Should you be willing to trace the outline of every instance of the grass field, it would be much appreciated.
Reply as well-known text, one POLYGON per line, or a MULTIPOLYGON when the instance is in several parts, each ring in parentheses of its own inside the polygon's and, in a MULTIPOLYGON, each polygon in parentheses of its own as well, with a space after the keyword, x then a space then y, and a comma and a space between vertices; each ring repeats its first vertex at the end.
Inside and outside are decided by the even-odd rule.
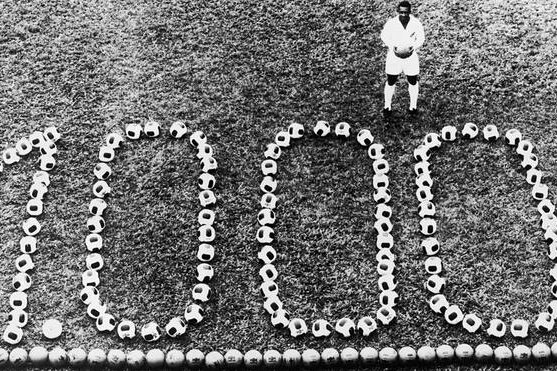
MULTIPOLYGON (((209 350, 325 347, 412 346, 487 342, 492 345, 520 343, 508 335, 499 342, 449 326, 427 308, 414 181, 412 152, 426 134, 449 124, 460 128, 467 122, 497 125, 501 133, 515 127, 535 144, 551 199, 555 199, 557 152, 557 69, 555 39, 557 32, 557 3, 538 0, 421 1, 413 5, 426 30, 426 42, 421 51, 421 115, 413 120, 405 113, 408 97, 405 80, 398 83, 392 124, 382 121, 384 49, 378 35, 386 19, 394 14, 396 2, 368 1, 220 1, 211 3, 171 1, 35 1, 0 3, 0 138, 4 149, 34 131, 55 124, 63 135, 46 205, 30 296, 30 318, 22 345, 27 348, 37 344, 130 349, 153 347, 139 340, 122 343, 115 334, 99 335, 78 299, 86 253, 84 242, 94 166, 105 136, 129 123, 157 119, 165 128, 178 118, 206 133, 217 154, 218 168, 215 278, 205 321, 178 341, 162 340, 154 347, 209 350), (369 338, 294 339, 271 326, 259 293, 256 233, 260 194, 260 164, 266 144, 293 121, 303 123, 308 131, 318 120, 347 121, 356 129, 369 128, 388 153, 399 283, 398 323, 369 338), (64 320, 64 336, 53 343, 41 337, 40 324, 50 316, 64 320)), ((547 257, 536 210, 517 155, 500 141, 494 144, 461 140, 443 147, 432 160, 439 232, 448 283, 447 297, 485 320, 498 317, 508 322, 520 316, 532 321, 550 300, 548 270, 554 265, 547 257)), ((309 135, 284 151, 279 163, 277 242, 280 294, 288 311, 307 320, 362 316, 378 309, 376 284, 371 161, 355 140, 319 139, 309 135)), ((112 193, 108 200, 105 259, 100 289, 113 315, 140 323, 156 319, 160 324, 182 313, 194 282, 198 202, 196 180, 199 170, 194 150, 187 141, 179 142, 163 137, 127 143, 113 164, 112 193)), ((37 156, 6 168, 1 175, 0 214, 2 320, 9 311, 8 301, 28 191, 37 156)), ((521 343, 554 342, 554 335, 541 335, 534 329, 530 337, 521 343)))

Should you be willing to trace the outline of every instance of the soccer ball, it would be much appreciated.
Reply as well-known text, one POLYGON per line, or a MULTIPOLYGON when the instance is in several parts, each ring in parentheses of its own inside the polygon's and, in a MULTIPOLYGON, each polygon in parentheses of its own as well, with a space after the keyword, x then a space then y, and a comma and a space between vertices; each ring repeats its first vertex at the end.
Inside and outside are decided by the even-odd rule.
POLYGON ((279 351, 272 349, 268 349, 270 350, 265 351, 263 355, 263 364, 269 368, 277 368, 281 366, 282 362, 282 355, 279 351))
POLYGON ((201 242, 213 242, 216 236, 216 233, 214 229, 211 225, 201 225, 198 229, 198 240, 201 242))
POLYGON ((276 297, 278 294, 279 289, 277 284, 273 281, 264 281, 260 286, 260 290, 265 298, 276 297))
POLYGON ((91 233, 93 234, 88 234, 85 241, 86 245, 88 251, 93 252, 99 251, 102 247, 103 239, 102 241, 102 236, 96 233, 91 233))
POLYGON ((538 315, 538 316, 534 324, 537 329, 543 332, 548 332, 552 330, 555 325, 555 320, 551 315, 551 314, 547 312, 543 312, 538 315))
POLYGON ((46 185, 41 182, 42 183, 33 183, 30 188, 29 193, 30 197, 35 198, 42 199, 44 196, 48 191, 48 189, 46 185))
MULTIPOLYGON (((3 335, 3 340, 7 343, 13 345, 17 344, 21 341, 23 337, 23 333, 22 329, 14 325, 10 324, 5 328, 3 335)), ((10 353, 10 362, 11 360, 11 355, 10 353)))
POLYGON ((48 171, 52 170, 55 166, 56 165, 56 161, 52 155, 41 155, 39 159, 39 165, 40 169, 44 171, 48 171))
POLYGON ((243 355, 239 350, 233 349, 229 349, 225 354, 224 356, 224 360, 226 364, 230 368, 237 368, 241 366, 243 362, 243 355))
POLYGON ((37 251, 37 241, 35 237, 29 236, 25 236, 20 239, 20 250, 22 253, 31 254, 37 251))
POLYGON ((374 139, 373 135, 371 133, 368 129, 363 129, 358 132, 357 136, 357 140, 359 144, 365 147, 369 146, 373 143, 374 139))
POLYGON ((96 325, 97 329, 101 332, 110 332, 114 330, 116 326, 116 322, 115 317, 107 313, 103 313, 98 317, 96 321, 96 325))
POLYGON ((388 173, 390 169, 387 160, 383 159, 376 159, 378 160, 374 160, 372 166, 375 174, 386 174, 388 173))
POLYGON ((355 366, 358 362, 359 358, 359 354, 357 350, 356 349, 351 347, 347 347, 347 348, 342 349, 340 353, 340 357, 341 361, 344 366, 355 366))
POLYGON ((437 229, 437 225, 435 219, 430 218, 426 217, 427 218, 422 218, 420 221, 421 233, 426 236, 430 236, 435 233, 437 229))
POLYGON ((138 369, 142 368, 145 363, 145 354, 140 350, 136 349, 129 352, 126 357, 126 361, 129 368, 136 369, 138 369))
POLYGON ((488 141, 494 141, 498 139, 500 135, 496 126, 491 124, 489 124, 484 127, 483 132, 484 139, 488 141))
POLYGON ((422 241, 421 246, 423 250, 426 255, 431 256, 435 255, 439 252, 440 248, 438 240, 434 237, 428 237, 422 241))
POLYGON ((383 276, 386 275, 392 275, 395 269, 395 264, 393 260, 383 260, 379 262, 376 269, 379 275, 383 276))
POLYGON ((414 170, 417 177, 423 175, 421 174, 425 174, 430 175, 429 164, 429 162, 427 161, 420 161, 422 162, 417 162, 414 166, 414 170))
POLYGON ((513 349, 513 356, 514 360, 518 363, 525 363, 529 361, 532 355, 532 353, 529 347, 521 344, 516 346, 513 349))
POLYGON ((33 176, 33 183, 40 183, 44 184, 44 186, 48 187, 50 184, 49 174, 46 172, 41 170, 36 172, 35 172, 33 176))
POLYGON ((160 134, 160 124, 154 121, 150 121, 146 123, 144 128, 144 132, 147 136, 151 138, 158 137, 160 134))
POLYGON ((100 180, 96 182, 95 182, 93 186, 93 193, 96 197, 100 198, 104 198, 105 196, 111 192, 111 187, 109 187, 105 180, 100 180))
POLYGON ((137 124, 127 124, 125 130, 126 136, 130 139, 135 140, 139 139, 141 135, 142 131, 142 129, 141 125, 137 124))
POLYGON ((537 183, 541 182, 542 176, 542 172, 539 170, 535 168, 530 168, 526 173, 526 180, 528 184, 534 185, 537 183))
POLYGON ((267 193, 271 193, 275 191, 277 187, 277 182, 273 177, 269 176, 265 176, 262 181, 260 185, 260 189, 264 192, 267 193))
POLYGON ((268 144, 264 153, 265 158, 267 158, 277 160, 280 156, 282 152, 281 148, 275 143, 272 143, 268 144))
POLYGON ((257 239, 259 243, 266 244, 272 243, 274 239, 275 235, 274 231, 271 227, 267 226, 261 226, 258 230, 256 236, 257 239))
POLYGON ((418 348, 417 352, 417 356, 419 360, 423 363, 431 363, 435 360, 436 356, 436 350, 430 346, 426 345, 419 348, 418 348))
POLYGON ((208 190, 214 188, 215 184, 216 184, 216 180, 214 176, 208 173, 203 173, 199 176, 198 181, 198 186, 203 190, 208 190))
POLYGON ((382 218, 378 218, 374 224, 374 228, 378 234, 385 233, 390 233, 392 230, 393 226, 389 218, 380 217, 382 218))
POLYGON ((29 254, 22 254, 16 258, 15 265, 17 270, 20 272, 24 273, 30 270, 34 269, 35 266, 29 254))
POLYGON ((201 367, 205 359, 205 355, 204 354, 201 350, 195 348, 188 351, 185 356, 185 361, 189 368, 194 369, 201 367))
POLYGON ((273 264, 266 264, 260 269, 259 274, 265 282, 266 281, 275 281, 278 276, 278 273, 276 269, 273 264))
POLYGON ((303 335, 307 333, 308 329, 306 324, 304 320, 299 318, 295 318, 290 321, 290 322, 288 326, 290 333, 291 336, 295 338, 303 335))
POLYGON ((205 157, 207 158, 203 158, 200 162, 202 167, 202 171, 207 173, 208 172, 212 170, 216 170, 218 166, 217 162, 214 158, 210 157, 205 157))
POLYGON ((262 196, 260 204, 262 208, 274 209, 278 200, 277 196, 271 193, 267 193, 263 195, 262 196))
POLYGON ((522 134, 516 129, 511 129, 506 132, 505 137, 505 142, 509 145, 513 146, 517 146, 518 144, 522 139, 522 134))
POLYGON ((101 216, 97 215, 92 215, 87 221, 87 226, 88 230, 92 233, 98 233, 103 231, 106 225, 104 220, 101 216))
POLYGON ((552 354, 551 352, 551 348, 546 344, 541 342, 537 342, 531 349, 532 356, 535 360, 540 361, 546 361, 550 359, 552 354))
POLYGON ((438 314, 444 314, 450 304, 446 298, 443 294, 436 294, 431 297, 429 301, 429 306, 431 310, 438 314))
POLYGON ((195 131, 190 135, 189 140, 191 145, 197 148, 202 145, 207 143, 207 138, 205 134, 201 131, 195 131))
POLYGON ((414 149, 413 154, 415 160, 418 161, 426 161, 430 158, 431 154, 431 152, 430 148, 425 145, 421 144, 419 146, 414 149))
POLYGON ((94 301, 99 301, 99 296, 100 296, 99 292, 97 288, 93 286, 85 286, 80 292, 80 299, 83 303, 87 305, 94 301))
POLYGON ((185 359, 184 353, 181 351, 177 349, 171 349, 166 353, 165 360, 166 365, 171 369, 180 368, 183 366, 185 359))
POLYGON ((39 199, 30 199, 26 205, 26 209, 27 213, 31 216, 38 216, 42 214, 43 210, 43 202, 39 199))
POLYGON ((27 273, 20 272, 15 275, 12 279, 12 285, 15 290, 20 291, 24 291, 31 287, 32 282, 30 277, 27 273))
POLYGON ((187 134, 188 130, 184 122, 180 121, 173 122, 169 130, 172 137, 178 139, 182 138, 183 136, 187 134))
POLYGON ((331 324, 327 321, 323 319, 319 319, 315 321, 314 321, 312 325, 312 334, 317 338, 326 337, 330 336, 333 330, 333 328, 331 324))
POLYGON ((273 297, 266 298, 264 302, 263 306, 266 312, 272 315, 278 310, 283 309, 283 304, 281 300, 276 296, 271 296, 273 297))
POLYGON ((428 173, 424 173, 417 176, 415 184, 419 187, 427 187, 431 188, 433 185, 433 181, 430 174, 428 173))
POLYGON ((302 138, 305 131, 303 125, 302 125, 298 123, 291 123, 288 128, 288 132, 289 136, 293 139, 297 139, 302 138))
POLYGON ((521 167, 525 169, 526 170, 530 170, 536 168, 538 164, 538 157, 534 154, 526 154, 521 162, 521 167))
POLYGON ((198 151, 196 155, 197 159, 209 158, 213 157, 214 153, 213 147, 206 143, 202 143, 204 144, 201 144, 197 147, 198 151))
POLYGON ((106 355, 105 351, 99 348, 94 348, 88 353, 87 357, 87 361, 90 367, 97 368, 103 367, 106 361, 106 355))
POLYGON ((10 294, 9 299, 9 304, 12 309, 18 309, 22 310, 26 308, 28 303, 28 296, 25 292, 17 291, 10 294))
POLYGON ((184 317, 187 322, 192 324, 196 324, 200 323, 203 319, 204 314, 204 310, 199 305, 195 304, 191 304, 187 306, 185 310, 184 317))
POLYGON ((28 313, 21 309, 13 309, 13 310, 9 312, 7 320, 9 325, 13 325, 21 328, 26 326, 28 319, 29 318, 28 313))
POLYGON ((382 348, 379 352, 379 359, 382 363, 387 364, 394 364, 396 361, 398 357, 398 353, 397 353, 396 349, 395 349, 391 347, 384 347, 386 348, 382 348))
POLYGON ((379 299, 379 303, 383 306, 392 307, 396 307, 394 306, 398 305, 399 300, 399 296, 396 292, 391 290, 386 290, 388 291, 382 291, 380 294, 379 299))
POLYGON ((528 332, 529 324, 527 321, 521 319, 517 319, 512 321, 510 330, 512 335, 515 337, 520 338, 525 338, 528 336, 528 332))
POLYGON ((275 250, 272 246, 268 245, 264 245, 258 254, 258 259, 265 264, 270 264, 274 262, 275 260, 277 255, 275 250))
POLYGON ((256 368, 257 368, 262 365, 263 361, 263 356, 258 350, 252 349, 251 349, 244 354, 244 363, 247 369, 256 368))
POLYGON ((534 148, 533 144, 528 140, 524 139, 519 141, 517 145, 516 152, 520 155, 524 157, 525 156, 532 153, 534 149, 534 148))
POLYGON ((118 336, 122 339, 131 339, 135 338, 136 334, 136 328, 135 324, 131 321, 127 320, 123 320, 118 324, 117 329, 118 336))
POLYGON ((414 348, 407 346, 406 346, 399 349, 398 353, 400 361, 404 364, 410 363, 416 360, 417 356, 416 350, 414 348))
POLYGON ((391 194, 390 190, 386 187, 382 187, 374 190, 373 197, 375 202, 379 204, 380 203, 388 203, 391 199, 391 194))
POLYGON ((291 138, 288 132, 286 131, 281 131, 275 135, 275 143, 280 147, 288 147, 290 144, 290 140, 291 138))
POLYGON ((345 122, 339 122, 335 127, 335 135, 339 137, 343 137, 348 138, 350 135, 350 130, 351 128, 349 124, 345 122))
POLYGON ((378 285, 379 289, 383 291, 390 290, 395 290, 398 284, 392 274, 388 275, 384 275, 378 278, 378 285))
POLYGON ((370 316, 361 317, 357 324, 357 330, 359 334, 366 337, 370 335, 374 332, 375 332, 377 328, 377 324, 375 320, 371 317, 370 316))
POLYGON ((192 290, 192 296, 193 300, 201 302, 206 302, 208 301, 211 294, 211 290, 209 286, 208 285, 203 283, 198 283, 200 284, 196 284, 192 290))
POLYGON ((46 140, 40 147, 40 153, 43 155, 48 155, 52 156, 56 154, 57 154, 57 148, 55 143, 49 140, 46 140))
POLYGON ((455 141, 457 137, 457 132, 458 132, 457 128, 451 125, 446 125, 448 126, 444 126, 441 130, 441 138, 445 141, 455 141))
POLYGON ((385 174, 374 174, 373 177, 373 181, 372 179, 374 189, 385 188, 389 186, 389 179, 387 175, 385 174))
POLYGON ((3 153, 3 160, 6 165, 11 165, 18 162, 21 158, 20 157, 17 153, 16 149, 12 148, 7 148, 3 153))
POLYGON ((462 130, 462 136, 467 139, 473 139, 478 135, 479 131, 479 129, 476 124, 472 123, 473 122, 469 122, 464 125, 464 126, 462 130))
POLYGON ((276 174, 278 169, 277 164, 274 160, 270 159, 267 159, 261 162, 261 169, 264 176, 276 174))
POLYGON ((59 141, 58 140, 61 138, 61 134, 58 132, 56 127, 52 126, 50 127, 48 127, 44 130, 43 135, 44 138, 53 142, 59 141))
POLYGON ((200 204, 202 207, 206 207, 215 204, 217 200, 212 190, 204 190, 199 193, 199 198, 200 204))
POLYGON ((446 283, 446 279, 436 274, 432 274, 434 275, 429 276, 425 284, 425 288, 430 292, 434 294, 438 294, 442 292, 445 287, 446 283))
POLYGON ((387 325, 394 321, 396 318, 396 313, 392 307, 387 306, 383 306, 378 309, 378 310, 376 314, 376 317, 379 322, 383 325, 387 325))
POLYGON ((443 269, 442 266, 442 262, 440 258, 435 256, 430 256, 432 257, 427 258, 424 264, 425 265, 425 269, 428 274, 437 274, 441 273, 443 269))
POLYGON ((141 328, 141 335, 144 340, 148 342, 152 342, 156 341, 161 337, 162 333, 161 329, 160 328, 156 322, 150 322, 146 324, 141 328))
POLYGON ((290 322, 290 313, 283 309, 277 309, 271 316, 271 322, 274 327, 280 329, 287 328, 290 322))
POLYGON ((318 121, 314 127, 313 130, 316 135, 323 137, 327 136, 331 131, 331 128, 328 122, 324 121, 318 121))
POLYGON ((313 349, 310 348, 303 351, 301 355, 303 365, 308 368, 314 368, 319 365, 321 357, 319 352, 317 350, 313 349))
POLYGON ((186 324, 182 318, 180 317, 174 317, 169 321, 165 327, 165 331, 167 335, 173 338, 175 338, 181 336, 186 333, 186 328, 187 330, 186 324))
POLYGON ((376 259, 379 264, 383 261, 389 261, 394 263, 395 259, 395 256, 389 248, 380 248, 376 255, 376 259))
POLYGON ((121 147, 122 143, 124 142, 124 138, 118 133, 112 133, 107 136, 105 141, 106 145, 113 148, 113 149, 117 149, 121 147))
POLYGON ((113 148, 114 147, 106 146, 101 146, 99 150, 99 160, 103 162, 111 162, 115 157, 115 152, 113 148))
POLYGON ((106 304, 103 304, 98 300, 94 301, 93 301, 88 305, 87 309, 87 313, 89 317, 96 320, 98 318, 107 311, 107 307, 106 304))
POLYGON ((385 154, 385 149, 383 145, 378 143, 374 143, 369 146, 368 151, 368 155, 371 159, 376 160, 383 158, 385 154))
POLYGON ((48 353, 48 360, 51 366, 56 367, 61 367, 67 364, 68 360, 68 355, 66 351, 62 348, 58 346, 54 348, 48 353))
POLYGON ((488 335, 493 337, 500 338, 504 336, 506 332, 506 326, 504 322, 498 319, 492 319, 490 321, 488 329, 485 331, 489 334, 488 335))
POLYGON ((382 233, 377 236, 376 245, 377 249, 391 249, 394 244, 394 240, 393 236, 389 233, 382 233))
POLYGON ((165 355, 163 351, 159 349, 151 349, 146 353, 145 357, 147 365, 151 368, 155 369, 160 368, 164 365, 165 355))
POLYGON ((506 346, 500 346, 496 348, 495 348, 493 353, 495 361, 499 364, 507 364, 511 362, 513 357, 513 354, 511 349, 506 346))
POLYGON ((80 367, 84 366, 87 360, 87 353, 81 348, 72 348, 68 353, 68 362, 71 366, 76 367, 80 367))
POLYGON ((335 325, 335 331, 345 338, 348 338, 354 334, 356 330, 356 326, 354 322, 349 318, 343 318, 339 320, 338 320, 335 325))
POLYGON ((437 358, 442 362, 446 362, 451 361, 454 357, 455 353, 453 348, 449 345, 445 344, 441 344, 443 345, 438 346, 435 351, 437 358))
POLYGON ((210 351, 205 357, 205 364, 206 368, 214 370, 224 368, 225 362, 225 358, 222 354, 217 351, 210 351))
POLYGON ((418 213, 421 218, 430 217, 436 216, 435 215, 436 211, 435 206, 431 201, 424 201, 419 204, 418 209, 418 213))
POLYGON ((463 328, 470 333, 474 333, 478 331, 480 329, 482 322, 480 318, 477 315, 473 314, 466 314, 463 319, 462 324, 463 324, 463 328))
POLYGON ((97 287, 100 283, 98 272, 94 270, 89 269, 82 273, 82 282, 83 286, 92 286, 97 287))
POLYGON ((122 350, 118 349, 110 349, 107 354, 107 363, 109 367, 115 369, 122 368, 125 366, 126 362, 126 355, 122 350))
POLYGON ((98 163, 95 167, 93 171, 95 176, 98 180, 106 180, 111 176, 112 172, 112 171, 109 165, 105 163, 98 163))
POLYGON ((17 155, 22 156, 24 156, 28 154, 32 151, 32 145, 30 141, 26 138, 22 138, 16 143, 15 147, 17 155))
POLYGON ((96 199, 92 199, 89 205, 89 210, 91 214, 101 216, 108 206, 105 200, 101 198, 94 198, 96 199))
POLYGON ((212 279, 214 275, 214 271, 211 265, 206 263, 202 263, 198 265, 196 269, 197 273, 196 278, 199 282, 203 283, 207 283, 208 282, 212 279))
POLYGON ((492 348, 488 344, 482 343, 484 344, 479 344, 475 349, 475 357, 477 361, 483 362, 491 360, 493 358, 494 352, 492 348))
POLYGON ((26 219, 22 224, 22 228, 24 232, 27 236, 33 236, 39 233, 41 229, 41 225, 37 219, 33 217, 26 219))
POLYGON ((101 255, 97 253, 92 253, 86 256, 86 265, 88 269, 90 269, 98 271, 102 269, 104 265, 104 263, 103 259, 101 255))
POLYGON ((416 191, 416 196, 419 202, 431 201, 433 199, 433 195, 431 191, 431 187, 425 186, 419 186, 416 191))
POLYGON ((534 199, 539 201, 547 198, 548 196, 548 186, 544 184, 538 183, 537 183, 533 186, 531 194, 534 199))
POLYGON ((321 353, 320 357, 322 361, 323 364, 327 366, 333 366, 339 363, 340 359, 340 354, 337 349, 333 348, 325 348, 321 353))
POLYGON ((464 313, 463 315, 462 311, 457 305, 453 304, 448 307, 445 312, 444 315, 446 322, 452 325, 457 325, 455 324, 461 323, 464 318, 464 313))
POLYGON ((210 262, 214 257, 214 248, 211 244, 203 243, 199 245, 197 255, 197 259, 201 261, 202 262, 210 262))
POLYGON ((214 223, 215 217, 215 212, 209 209, 204 209, 199 212, 198 217, 198 223, 201 225, 205 225, 210 226, 214 223))

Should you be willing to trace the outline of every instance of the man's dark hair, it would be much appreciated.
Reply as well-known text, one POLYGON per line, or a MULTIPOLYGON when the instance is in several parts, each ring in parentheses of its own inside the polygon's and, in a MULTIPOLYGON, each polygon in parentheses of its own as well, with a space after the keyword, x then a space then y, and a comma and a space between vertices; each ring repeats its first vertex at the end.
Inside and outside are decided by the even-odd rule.
POLYGON ((411 5, 409 1, 403 1, 398 4, 397 9, 399 9, 401 7, 407 7, 410 11, 411 9, 411 5))

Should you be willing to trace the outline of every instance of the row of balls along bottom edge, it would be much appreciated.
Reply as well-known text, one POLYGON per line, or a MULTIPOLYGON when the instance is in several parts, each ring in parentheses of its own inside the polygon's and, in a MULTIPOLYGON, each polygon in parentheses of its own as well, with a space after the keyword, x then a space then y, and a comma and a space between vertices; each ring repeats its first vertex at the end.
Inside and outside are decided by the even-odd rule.
POLYGON ((357 350, 351 347, 340 349, 326 348, 321 351, 312 348, 303 350, 289 349, 282 352, 272 349, 262 352, 252 349, 243 353, 235 349, 230 349, 225 352, 213 351, 205 353, 197 348, 185 352, 175 348, 166 352, 160 349, 153 349, 145 352, 141 350, 132 350, 128 352, 118 349, 105 350, 98 348, 87 351, 82 348, 74 348, 67 351, 60 347, 55 347, 49 350, 41 346, 35 346, 29 350, 19 347, 8 350, 0 348, 0 368, 33 366, 80 368, 84 367, 117 369, 121 368, 138 369, 176 368, 209 369, 272 369, 279 368, 360 367, 411 365, 428 365, 470 363, 516 364, 557 362, 557 343, 550 345, 540 342, 531 347, 524 345, 517 345, 512 348, 505 346, 492 347, 484 343, 473 347, 467 344, 460 344, 455 347, 445 344, 435 347, 425 345, 417 349, 409 346, 397 349, 390 347, 379 348, 367 347, 357 350))

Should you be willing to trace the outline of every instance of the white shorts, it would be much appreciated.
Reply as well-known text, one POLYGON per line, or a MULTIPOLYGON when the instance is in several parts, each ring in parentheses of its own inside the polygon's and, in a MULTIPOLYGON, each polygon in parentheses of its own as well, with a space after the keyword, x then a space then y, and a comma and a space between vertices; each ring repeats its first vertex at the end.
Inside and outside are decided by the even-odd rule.
POLYGON ((385 69, 386 74, 391 75, 399 75, 402 73, 407 76, 414 76, 419 75, 419 59, 417 54, 415 51, 410 57, 402 59, 396 56, 392 50, 389 50, 387 54, 385 69))

